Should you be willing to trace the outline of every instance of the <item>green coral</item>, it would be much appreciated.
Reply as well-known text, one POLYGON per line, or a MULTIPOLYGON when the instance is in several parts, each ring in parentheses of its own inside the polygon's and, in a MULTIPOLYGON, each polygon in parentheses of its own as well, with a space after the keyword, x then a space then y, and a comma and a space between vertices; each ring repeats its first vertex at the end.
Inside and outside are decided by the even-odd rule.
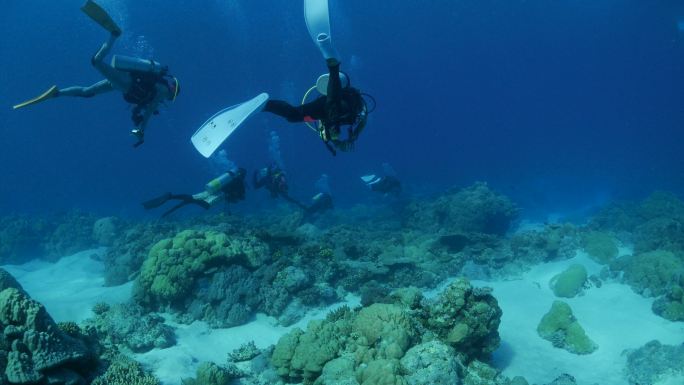
POLYGON ((179 233, 173 238, 161 240, 154 245, 143 265, 136 284, 135 296, 140 302, 170 304, 183 299, 194 285, 197 275, 213 267, 234 263, 238 263, 253 268, 263 262, 263 256, 268 254, 263 245, 252 240, 238 239, 231 239, 224 233, 213 231, 206 231, 186 230, 179 233))
POLYGON ((111 363, 105 373, 97 377, 90 385, 159 385, 159 381, 151 374, 146 373, 140 364, 124 356, 117 356, 111 363))
POLYGON ((196 378, 187 378, 182 380, 182 385, 228 385, 234 377, 229 371, 211 362, 202 362, 199 366, 196 372, 196 378))
POLYGON ((355 319, 353 325, 353 330, 359 337, 357 343, 359 347, 356 352, 359 362, 369 362, 376 359, 400 359, 416 339, 417 334, 406 311, 399 306, 388 304, 374 304, 361 310, 355 319))
POLYGON ((585 234, 582 238, 582 246, 592 259, 593 259, 600 263, 605 264, 616 258, 619 252, 618 248, 614 239, 611 235, 605 232, 596 231, 592 231, 585 234))
MULTIPOLYGON (((310 321, 306 332, 296 328, 278 340, 270 360, 280 376, 291 382, 302 382, 306 385, 404 385, 412 382, 400 361, 408 356, 407 352, 417 344, 427 341, 437 341, 444 346, 448 344, 461 348, 455 353, 465 362, 490 353, 498 346, 499 340, 497 329, 501 313, 489 289, 474 289, 467 280, 458 280, 451 285, 433 302, 421 301, 423 295, 414 289, 395 294, 396 304, 377 303, 363 308, 352 310, 346 307, 331 313, 323 320, 310 321)), ((423 368, 429 365, 426 357, 433 353, 428 348, 424 356, 410 358, 408 362, 423 362, 417 366, 423 368)), ((452 347, 448 347, 451 357, 455 355, 452 347)))
POLYGON ((553 277, 550 282, 550 286, 554 293, 557 297, 572 298, 581 292, 584 285, 587 280, 587 272, 583 265, 573 264, 561 273, 553 277))
POLYGON ((680 321, 684 321, 684 275, 681 280, 682 286, 677 285, 673 286, 666 295, 659 298, 653 303, 652 308, 653 312, 664 318, 674 322, 680 321))
POLYGON ((673 284, 677 284, 679 277, 684 273, 684 264, 680 258, 670 251, 658 250, 632 256, 623 261, 621 266, 624 270, 624 280, 637 292, 647 296, 657 296, 665 294, 673 284))
POLYGON ((296 379, 302 379, 306 382, 311 382, 319 376, 325 364, 338 356, 344 345, 346 336, 350 331, 350 325, 348 319, 339 319, 334 322, 322 320, 314 320, 309 323, 306 333, 299 329, 295 329, 283 337, 276 346, 272 356, 272 362, 280 376, 296 379))
POLYGON ((570 307, 567 303, 555 300, 550 310, 542 319, 537 328, 538 334, 543 338, 552 342, 555 347, 562 348, 574 354, 589 354, 595 351, 598 347, 587 335, 574 316, 570 307))
POLYGON ((394 359, 381 359, 372 361, 366 366, 361 367, 357 372, 357 379, 361 385, 408 385, 408 384, 401 374, 401 366, 398 360, 394 359))

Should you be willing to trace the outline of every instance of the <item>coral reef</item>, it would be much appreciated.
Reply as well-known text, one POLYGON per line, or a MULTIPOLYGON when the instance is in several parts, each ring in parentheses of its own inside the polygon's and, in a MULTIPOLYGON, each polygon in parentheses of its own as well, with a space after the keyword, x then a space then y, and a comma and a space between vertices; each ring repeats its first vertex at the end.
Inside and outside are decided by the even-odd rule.
POLYGON ((498 348, 500 341, 498 329, 502 312, 496 300, 491 294, 490 289, 482 288, 473 288, 467 280, 459 279, 449 285, 427 309, 427 318, 423 320, 426 327, 458 352, 463 353, 470 357, 482 359, 487 359, 492 352, 498 348))
POLYGON ((182 385, 230 385, 231 380, 243 377, 246 375, 236 367, 231 365, 223 367, 211 362, 204 362, 199 365, 196 375, 196 378, 187 378, 182 380, 182 385))
POLYGON ((574 264, 569 266, 566 270, 552 278, 549 284, 554 293, 557 297, 570 298, 574 297, 579 294, 587 281, 587 277, 588 275, 585 267, 579 264, 574 264))
POLYGON ((74 211, 67 214, 59 219, 55 228, 44 242, 45 256, 52 259, 57 259, 60 257, 70 255, 96 246, 92 231, 95 218, 93 215, 74 211))
POLYGON ((24 262, 29 259, 42 255, 44 251, 42 244, 44 238, 49 231, 49 226, 45 220, 36 220, 22 216, 9 216, 7 217, 0 217, 0 264, 15 264, 24 262))
POLYGON ((97 367, 97 356, 82 337, 77 325, 63 324, 61 328, 53 321, 41 304, 31 299, 22 291, 16 288, 10 287, 0 291, 0 326, 3 331, 3 337, 0 341, 0 356, 2 356, 2 373, 0 383, 24 384, 45 383, 58 385, 77 384, 85 384, 97 367))
POLYGON ((428 232, 435 232, 440 234, 463 233, 468 233, 472 232, 499 235, 505 234, 508 230, 511 223, 518 215, 518 210, 508 198, 497 194, 488 187, 486 183, 478 183, 458 191, 451 191, 433 200, 410 203, 406 209, 405 218, 405 224, 411 228, 418 228, 428 232))
POLYGON ((497 329, 501 312, 488 290, 472 288, 466 280, 459 280, 451 284, 435 301, 407 301, 413 308, 400 301, 393 304, 375 304, 355 310, 342 308, 331 314, 324 320, 311 321, 306 331, 296 328, 279 340, 272 354, 272 362, 280 376, 287 380, 303 380, 305 384, 420 384, 425 383, 456 384, 464 374, 459 372, 460 365, 489 354, 499 345, 497 329), (416 369, 409 373, 406 368, 416 369))
POLYGON ((669 251, 661 250, 657 250, 621 258, 611 264, 611 270, 624 270, 624 281, 632 287, 637 292, 647 297, 663 295, 672 285, 677 284, 684 271, 684 262, 673 253, 669 251))
POLYGON ((609 233, 598 231, 591 231, 582 235, 582 246, 591 258, 602 264, 606 264, 610 262, 618 256, 619 250, 613 237, 609 233))
POLYGON ((140 269, 152 246, 164 238, 172 237, 177 232, 176 225, 169 223, 158 223, 137 224, 118 224, 122 229, 117 232, 117 236, 112 240, 103 259, 105 266, 105 285, 110 286, 120 285, 129 281, 133 280, 140 269))
POLYGON ((574 316, 569 305, 561 301, 554 301, 550 310, 542 319, 537 328, 538 334, 543 338, 551 342, 554 347, 561 348, 575 354, 589 354, 595 351, 598 347, 587 335, 574 316))
POLYGON ((408 385, 450 385, 457 384, 459 376, 458 372, 459 368, 454 349, 447 345, 439 341, 432 341, 419 344, 408 350, 405 355, 401 358, 400 363, 407 373, 404 377, 408 385))
POLYGON ((91 385, 159 385, 159 382, 152 374, 146 373, 140 364, 125 356, 121 355, 116 357, 112 360, 105 373, 94 379, 91 385))
POLYGON ((154 348, 166 348, 175 345, 175 337, 173 329, 164 323, 164 318, 155 314, 146 312, 136 304, 130 303, 126 304, 117 304, 110 307, 99 304, 93 308, 94 316, 85 322, 84 327, 94 331, 101 343, 107 346, 115 345, 126 348, 135 353, 140 353, 148 351, 154 348))
POLYGON ((544 226, 541 230, 530 230, 514 234, 508 243, 512 254, 511 260, 521 260, 534 263, 559 259, 567 259, 574 256, 578 245, 578 241, 577 228, 571 224, 552 224, 544 226))
POLYGON ((161 240, 153 246, 141 269, 141 273, 136 282, 136 289, 135 296, 141 303, 167 305, 182 301, 194 284, 198 276, 213 268, 234 264, 243 265, 249 268, 255 268, 265 262, 270 256, 266 246, 253 239, 230 238, 224 233, 209 231, 186 230, 177 234, 172 238, 161 240))
POLYGON ((652 305, 652 309, 654 313, 664 318, 674 322, 680 321, 684 321, 684 274, 680 278, 679 284, 671 286, 664 296, 659 297, 652 305))
POLYGON ((675 378, 684 379, 684 345, 675 346, 667 345, 663 345, 657 341, 651 341, 640 348, 631 352, 627 356, 627 364, 626 373, 630 385, 634 385, 664 383, 678 383, 664 381, 669 378, 675 378))
POLYGON ((106 217, 98 219, 94 222, 92 232, 92 237, 97 244, 104 246, 111 246, 119 234, 120 228, 122 227, 121 220, 115 217, 106 217))

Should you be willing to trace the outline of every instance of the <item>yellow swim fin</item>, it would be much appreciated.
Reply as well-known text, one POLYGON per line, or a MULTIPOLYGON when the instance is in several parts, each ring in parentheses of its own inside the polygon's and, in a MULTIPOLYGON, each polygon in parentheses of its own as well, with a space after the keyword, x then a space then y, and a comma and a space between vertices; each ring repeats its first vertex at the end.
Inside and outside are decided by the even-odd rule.
POLYGON ((121 30, 108 13, 100 6, 91 0, 87 0, 85 4, 81 8, 82 11, 93 20, 104 28, 104 29, 117 36, 121 35, 121 30))
POLYGON ((34 104, 53 98, 57 96, 58 92, 57 86, 53 86, 49 88, 49 89, 39 96, 21 103, 14 106, 13 107, 14 110, 21 108, 34 104))

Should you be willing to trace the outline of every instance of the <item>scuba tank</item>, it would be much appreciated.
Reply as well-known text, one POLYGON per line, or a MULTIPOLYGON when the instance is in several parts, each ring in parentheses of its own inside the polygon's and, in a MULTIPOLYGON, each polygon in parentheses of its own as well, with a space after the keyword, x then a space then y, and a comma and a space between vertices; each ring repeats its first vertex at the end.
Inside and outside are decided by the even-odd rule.
POLYGON ((168 69, 168 67, 162 65, 158 62, 151 60, 138 58, 119 55, 114 55, 112 58, 111 64, 115 69, 127 72, 142 72, 158 74, 164 74, 168 69))
POLYGON ((233 180, 235 175, 231 173, 225 173, 212 180, 206 184, 206 191, 212 193, 218 193, 219 191, 233 180))

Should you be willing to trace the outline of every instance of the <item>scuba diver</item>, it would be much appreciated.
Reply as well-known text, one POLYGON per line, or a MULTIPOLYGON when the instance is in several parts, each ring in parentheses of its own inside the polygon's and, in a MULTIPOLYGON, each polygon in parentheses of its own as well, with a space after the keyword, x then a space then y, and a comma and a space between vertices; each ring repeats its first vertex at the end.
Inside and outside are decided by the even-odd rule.
POLYGON ((61 96, 81 97, 88 98, 115 90, 122 92, 125 101, 133 105, 132 116, 134 127, 130 132, 137 140, 133 147, 139 147, 144 141, 144 134, 150 118, 159 113, 157 109, 168 101, 174 102, 180 92, 179 79, 168 74, 168 68, 153 60, 114 55, 110 65, 104 62, 105 57, 109 54, 117 38, 121 35, 122 31, 106 11, 97 4, 91 0, 87 0, 81 9, 84 13, 110 33, 110 37, 91 59, 92 65, 106 78, 88 87, 75 86, 59 89, 54 85, 38 97, 16 105, 12 108, 17 109, 61 96))
POLYGON ((402 190, 401 183, 397 177, 390 175, 380 177, 372 174, 360 177, 363 181, 372 191, 377 192, 384 194, 388 194, 399 195, 402 190))
POLYGON ((147 210, 159 207, 170 200, 179 200, 180 202, 162 214, 162 218, 187 205, 194 204, 206 209, 208 209, 222 200, 227 203, 235 203, 245 199, 245 182, 246 170, 243 168, 235 168, 210 181, 206 186, 205 191, 193 195, 168 193, 143 203, 143 207, 147 210))
MULTIPOLYGON (((315 87, 322 95, 312 101, 298 106, 294 106, 282 100, 268 100, 263 107, 263 111, 272 113, 285 118, 290 122, 305 122, 309 124, 318 122, 317 132, 330 152, 336 156, 336 150, 347 151, 353 150, 356 141, 365 127, 370 112, 362 93, 357 89, 351 86, 348 75, 340 72, 340 62, 335 58, 328 58, 326 61, 329 73, 320 77, 315 87), (346 133, 342 132, 342 127, 346 127, 346 133), (343 87, 342 79, 346 80, 343 87)), ((305 97, 311 92, 314 88, 311 88, 305 97)))
POLYGON ((334 206, 332 196, 328 193, 322 192, 315 195, 312 199, 312 204, 305 209, 303 219, 307 220, 316 215, 321 214, 327 211, 334 209, 334 206))
POLYGON ((272 164, 253 173, 253 182, 255 189, 264 188, 270 192, 272 198, 280 197, 306 211, 307 207, 298 201, 288 195, 288 186, 285 174, 277 165, 272 164))

